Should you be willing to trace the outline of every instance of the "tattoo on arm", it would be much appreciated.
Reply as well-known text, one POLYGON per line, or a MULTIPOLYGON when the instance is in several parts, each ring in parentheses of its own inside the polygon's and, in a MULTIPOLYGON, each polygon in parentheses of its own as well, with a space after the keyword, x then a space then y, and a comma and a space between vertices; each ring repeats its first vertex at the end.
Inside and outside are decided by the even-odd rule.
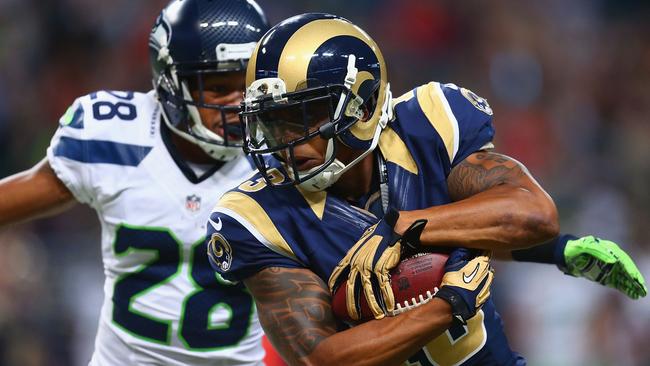
POLYGON ((448 187, 450 195, 453 201, 461 200, 496 186, 504 184, 517 184, 521 179, 529 174, 526 168, 520 163, 514 159, 508 156, 488 151, 479 151, 469 156, 452 169, 447 179, 448 187))
POLYGON ((319 277, 309 270, 272 267, 264 270, 244 281, 256 300, 260 320, 267 335, 285 359, 291 363, 298 362, 313 352, 320 342, 336 332, 337 324, 331 309, 330 294, 327 286, 319 277))

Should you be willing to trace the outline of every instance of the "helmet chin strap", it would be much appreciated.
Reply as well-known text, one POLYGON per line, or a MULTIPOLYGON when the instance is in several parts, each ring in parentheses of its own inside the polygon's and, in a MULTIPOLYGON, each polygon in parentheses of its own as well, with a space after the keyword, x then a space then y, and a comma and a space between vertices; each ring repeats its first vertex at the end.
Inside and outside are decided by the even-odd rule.
MULTIPOLYGON (((381 109, 381 114, 378 122, 369 148, 347 165, 336 159, 317 175, 299 184, 300 187, 307 191, 312 192, 322 191, 332 185, 348 170, 362 160, 375 149, 378 144, 380 135, 382 131, 387 125, 389 121, 393 119, 392 96, 390 89, 390 84, 386 84, 385 99, 381 109)), ((334 142, 332 137, 328 142, 325 159, 326 161, 330 159, 334 150, 334 142)), ((310 169, 308 172, 300 172, 298 176, 307 176, 312 172, 322 167, 322 165, 310 169)))

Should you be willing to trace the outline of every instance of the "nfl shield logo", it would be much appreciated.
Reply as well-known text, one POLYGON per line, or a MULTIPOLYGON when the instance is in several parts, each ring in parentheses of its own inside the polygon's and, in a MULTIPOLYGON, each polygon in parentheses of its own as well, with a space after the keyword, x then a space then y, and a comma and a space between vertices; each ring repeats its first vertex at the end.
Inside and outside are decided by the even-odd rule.
POLYGON ((196 212, 200 210, 201 204, 201 198, 196 195, 192 194, 194 195, 188 196, 186 197, 186 201, 185 205, 186 209, 190 211, 191 212, 196 212))

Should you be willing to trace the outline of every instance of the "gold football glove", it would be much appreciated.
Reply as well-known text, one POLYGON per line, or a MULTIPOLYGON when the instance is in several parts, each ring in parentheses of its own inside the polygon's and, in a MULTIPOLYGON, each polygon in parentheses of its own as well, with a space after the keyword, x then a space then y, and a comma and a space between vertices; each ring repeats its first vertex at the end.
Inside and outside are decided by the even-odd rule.
POLYGON ((483 252, 478 255, 474 251, 463 248, 457 248, 450 255, 445 266, 445 273, 443 277, 440 289, 435 296, 441 298, 451 304, 453 316, 464 325, 468 319, 471 319, 490 296, 490 286, 493 280, 494 272, 490 264, 490 252, 483 252))
POLYGON ((344 280, 347 280, 346 287, 346 304, 348 313, 351 319, 356 320, 360 319, 360 297, 361 293, 358 289, 359 282, 371 311, 376 319, 382 319, 387 312, 393 311, 395 307, 395 300, 390 281, 389 272, 399 263, 402 252, 406 247, 414 248, 419 245, 419 237, 426 224, 427 220, 419 220, 415 222, 401 235, 394 232, 394 226, 400 214, 395 210, 389 210, 384 217, 376 224, 369 227, 355 244, 350 248, 345 256, 334 269, 329 279, 328 284, 332 295, 344 280))

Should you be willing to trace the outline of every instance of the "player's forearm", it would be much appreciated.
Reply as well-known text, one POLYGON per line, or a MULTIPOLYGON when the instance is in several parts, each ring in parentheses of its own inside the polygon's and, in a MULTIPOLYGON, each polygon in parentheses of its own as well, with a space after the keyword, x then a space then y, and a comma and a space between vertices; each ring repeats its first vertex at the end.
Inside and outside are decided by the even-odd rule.
POLYGON ((0 227, 56 213, 68 208, 75 202, 71 193, 56 176, 45 159, 31 169, 5 178, 0 181, 0 227))
POLYGON ((510 185, 499 185, 462 200, 445 205, 410 211, 402 211, 396 227, 397 232, 401 234, 414 220, 426 218, 428 222, 421 237, 421 244, 431 246, 460 246, 496 250, 511 250, 529 247, 557 236, 559 228, 555 206, 550 198, 541 192, 510 185))
POLYGON ((564 259, 563 252, 568 240, 575 239, 575 236, 568 234, 562 234, 540 244, 528 248, 513 250, 493 250, 491 258, 503 261, 516 261, 540 263, 557 264, 564 265, 564 259))
POLYGON ((559 227, 556 208, 551 198, 534 179, 523 165, 511 157, 489 151, 480 151, 470 155, 452 169, 447 179, 449 195, 453 203, 414 211, 402 212, 396 228, 397 232, 401 233, 416 219, 428 219, 428 223, 421 238, 423 244, 434 246, 443 245, 460 246, 495 250, 510 250, 528 247, 555 237, 558 233, 559 227))
POLYGON ((327 285, 316 275, 308 269, 299 269, 272 267, 261 271, 244 282, 255 298, 257 304, 259 319, 269 339, 285 360, 292 365, 389 365, 403 362, 425 344, 443 332, 452 324, 451 306, 443 300, 437 298, 415 309, 397 316, 367 322, 356 327, 337 333, 337 323, 331 308, 331 297, 327 285))
POLYGON ((541 263, 550 264, 554 264, 561 268, 567 267, 564 252, 568 242, 577 238, 576 236, 569 234, 562 234, 548 241, 530 248, 515 250, 508 253, 510 255, 502 255, 500 259, 505 260, 511 260, 525 262, 541 263))
POLYGON ((305 364, 322 365, 399 365, 403 363, 425 345, 448 329, 452 323, 451 308, 448 303, 440 299, 434 299, 428 303, 396 317, 387 317, 380 320, 373 320, 333 335, 321 342, 311 355, 307 356, 305 364))

